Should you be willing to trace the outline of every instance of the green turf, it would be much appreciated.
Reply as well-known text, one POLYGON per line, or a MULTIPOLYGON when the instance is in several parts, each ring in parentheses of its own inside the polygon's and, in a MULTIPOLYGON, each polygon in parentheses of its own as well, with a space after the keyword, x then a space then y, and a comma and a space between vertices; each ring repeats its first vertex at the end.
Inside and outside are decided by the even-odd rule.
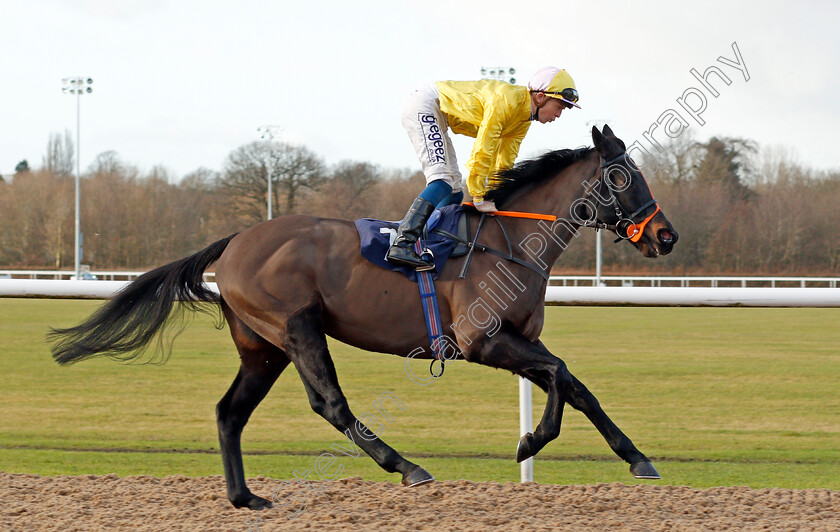
MULTIPOLYGON (((656 464, 666 483, 699 487, 739 484, 755 487, 821 487, 840 489, 840 309, 643 308, 548 307, 543 341, 596 396, 613 419, 656 464)), ((63 368, 52 362, 43 338, 48 326, 68 326, 81 320, 101 303, 88 301, 0 299, 0 327, 3 412, 0 416, 0 470, 45 474, 221 474, 213 408, 236 374, 237 358, 227 331, 214 329, 212 319, 198 315, 175 341, 173 355, 166 365, 126 365, 107 360, 94 360, 63 368), (142 452, 107 452, 106 448, 142 452)), ((384 425, 383 439, 442 479, 516 481, 519 469, 512 456, 518 439, 518 386, 511 374, 460 362, 448 367, 443 378, 425 387, 407 377, 402 358, 366 353, 332 342, 339 379, 356 415, 376 412, 373 403, 385 392, 394 393, 406 409, 387 403, 394 420, 384 425)), ((289 479, 295 469, 311 469, 318 454, 344 438, 310 409, 294 367, 289 367, 254 414, 243 436, 244 450, 272 453, 245 456, 247 474, 289 479)), ((627 470, 584 416, 567 407, 561 435, 536 457, 535 480, 549 483, 634 482, 627 470)), ((343 475, 375 480, 399 480, 363 457, 342 459, 343 475)), ((546 396, 535 387, 535 419, 539 419, 546 396)), ((427 362, 412 365, 417 376, 427 373, 427 362)))

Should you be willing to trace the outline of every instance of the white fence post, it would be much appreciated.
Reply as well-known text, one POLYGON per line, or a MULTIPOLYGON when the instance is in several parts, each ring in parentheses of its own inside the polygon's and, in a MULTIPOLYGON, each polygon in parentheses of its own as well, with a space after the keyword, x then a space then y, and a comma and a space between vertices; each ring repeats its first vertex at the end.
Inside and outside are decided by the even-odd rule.
MULTIPOLYGON (((530 381, 522 377, 519 377, 519 393, 520 415, 520 432, 521 436, 533 431, 532 406, 532 385, 530 381)), ((520 472, 521 482, 533 482, 533 456, 520 463, 520 472)))

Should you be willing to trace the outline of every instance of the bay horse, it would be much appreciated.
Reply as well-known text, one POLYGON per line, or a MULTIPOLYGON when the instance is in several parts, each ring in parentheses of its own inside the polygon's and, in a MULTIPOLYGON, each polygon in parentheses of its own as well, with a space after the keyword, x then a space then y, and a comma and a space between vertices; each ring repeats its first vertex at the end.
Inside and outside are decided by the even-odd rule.
MULTIPOLYGON (((388 472, 399 472, 407 487, 435 480, 426 470, 400 456, 354 416, 341 390, 327 346, 326 335, 364 350, 406 356, 429 344, 416 284, 400 274, 375 266, 360 255, 360 239, 353 222, 292 214, 267 221, 214 243, 198 253, 141 275, 78 326, 49 332, 54 360, 63 365, 100 355, 125 360, 135 359, 171 321, 170 313, 177 299, 183 308, 202 311, 220 307, 242 361, 237 376, 216 407, 218 431, 229 499, 235 507, 271 508, 271 502, 250 492, 246 484, 240 446, 240 435, 251 414, 290 362, 296 366, 313 410, 346 435, 388 472), (202 273, 215 262, 219 296, 203 284, 202 273)), ((605 413, 592 393, 539 341, 544 319, 544 300, 549 270, 581 226, 613 229, 648 258, 670 253, 679 236, 657 205, 642 174, 627 155, 624 143, 606 125, 602 132, 592 127, 594 147, 555 151, 519 164, 498 176, 498 186, 486 196, 504 210, 557 215, 553 225, 523 219, 485 225, 475 246, 494 249, 507 246, 510 262, 492 253, 473 252, 468 277, 457 276, 468 257, 452 258, 437 279, 437 296, 443 329, 454 331, 458 359, 506 370, 530 380, 547 393, 547 404, 537 428, 520 439, 516 455, 517 462, 532 457, 559 434, 565 402, 584 413, 637 478, 660 478, 655 468, 605 413), (517 297, 504 300, 499 291, 490 291, 484 279, 503 279, 492 274, 502 263, 509 276, 507 288, 517 297), (494 306, 500 322, 490 331, 476 312, 476 302, 494 306)), ((476 227, 478 213, 468 209, 471 227, 476 227)), ((434 358, 429 349, 417 358, 434 358)))

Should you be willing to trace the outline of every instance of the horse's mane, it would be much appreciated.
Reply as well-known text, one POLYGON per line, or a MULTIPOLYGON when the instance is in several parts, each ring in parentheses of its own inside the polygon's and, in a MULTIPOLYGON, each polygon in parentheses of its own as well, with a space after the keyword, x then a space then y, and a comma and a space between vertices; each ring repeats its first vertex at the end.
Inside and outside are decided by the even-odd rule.
POLYGON ((541 182, 555 175, 571 164, 584 158, 595 149, 591 147, 582 147, 575 149, 564 149, 549 152, 535 159, 526 160, 518 163, 513 167, 498 174, 492 182, 492 188, 485 193, 485 199, 494 202, 498 207, 505 203, 513 194, 522 189, 541 182))

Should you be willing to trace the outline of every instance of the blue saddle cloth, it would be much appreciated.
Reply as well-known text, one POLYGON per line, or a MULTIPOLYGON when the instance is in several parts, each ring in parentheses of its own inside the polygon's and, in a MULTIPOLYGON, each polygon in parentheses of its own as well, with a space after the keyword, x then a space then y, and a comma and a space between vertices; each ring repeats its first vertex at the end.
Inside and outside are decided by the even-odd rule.
MULTIPOLYGON (((369 262, 386 269, 402 273, 412 281, 417 281, 417 273, 413 268, 391 264, 385 258, 392 241, 397 232, 399 222, 385 221, 365 218, 356 220, 355 224, 361 240, 361 253, 369 262)), ((434 256, 435 271, 431 272, 434 279, 438 276, 457 243, 456 241, 433 232, 434 228, 457 234, 458 222, 464 209, 461 205, 449 205, 439 210, 435 210, 428 220, 426 234, 420 240, 423 247, 431 250, 434 256)))

